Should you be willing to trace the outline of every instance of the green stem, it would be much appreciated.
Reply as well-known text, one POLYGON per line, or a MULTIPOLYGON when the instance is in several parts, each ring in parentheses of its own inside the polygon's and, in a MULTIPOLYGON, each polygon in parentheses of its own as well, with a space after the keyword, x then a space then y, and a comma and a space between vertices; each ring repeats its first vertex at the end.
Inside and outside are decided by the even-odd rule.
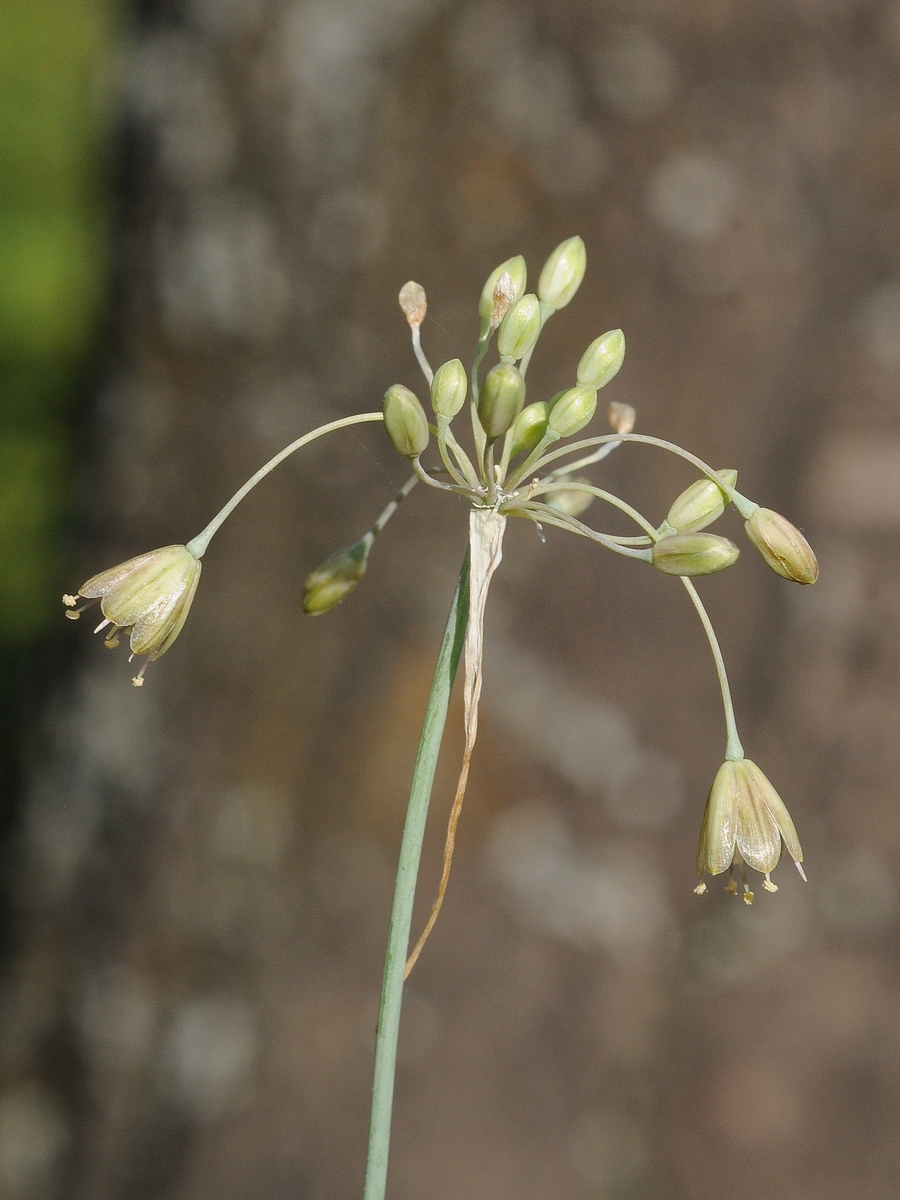
POLYGON ((187 543, 187 548, 198 560, 204 554, 213 536, 231 513, 241 501, 264 477, 289 456, 307 444, 328 433, 357 424, 368 422, 383 421, 383 414, 378 412, 361 414, 343 418, 324 425, 297 439, 288 445, 265 464, 242 486, 200 534, 187 543))
POLYGON ((621 441, 612 441, 597 448, 595 452, 581 459, 550 472, 546 478, 550 480, 563 476, 568 473, 596 463, 606 457, 620 445, 621 441))
POLYGON ((421 465, 420 456, 416 456, 408 460, 419 482, 433 488, 466 496, 470 496, 470 490, 463 485, 445 483, 430 476, 421 465))
POLYGON ((585 537, 620 555, 652 563, 652 552, 648 549, 638 549, 615 538, 592 529, 576 519, 539 502, 517 502, 511 501, 508 506, 501 506, 500 512, 512 516, 525 517, 540 525, 549 524, 585 537))
POLYGON ((409 945, 414 896, 429 803, 452 688, 465 637, 469 608, 469 555, 467 550, 451 606, 426 708, 411 786, 395 884, 376 1037, 373 1093, 364 1200, 384 1200, 386 1183, 396 1060, 405 966, 409 945))
MULTIPOLYGON (((541 439, 528 456, 515 470, 504 485, 505 490, 510 491, 516 488, 524 477, 538 465, 552 456, 546 455, 542 458, 547 447, 559 440, 560 435, 549 429, 543 435, 541 439)), ((565 450, 555 452, 556 454, 565 453, 565 450)))
POLYGON ((406 498, 419 482, 418 477, 413 474, 404 484, 390 503, 386 506, 369 531, 365 536, 373 540, 382 530, 395 513, 402 502, 406 498))
POLYGON ((478 490, 480 485, 474 468, 466 453, 459 444, 452 432, 448 418, 439 416, 437 426, 439 447, 442 459, 451 475, 458 483, 466 484, 473 490, 478 490), (454 456, 458 470, 454 470, 452 465, 447 458, 447 448, 454 456))
POLYGON ((415 355, 430 388, 432 383, 434 374, 422 347, 421 342, 420 325, 412 325, 412 342, 415 355))
MULTIPOLYGON (((723 481, 712 467, 696 456, 673 443, 650 435, 630 433, 614 433, 572 443, 542 456, 540 460, 530 468, 536 472, 563 455, 615 442, 647 444, 663 449, 684 459, 695 466, 725 492, 743 518, 747 520, 759 506, 742 495, 723 481)), ((570 470, 586 464, 580 462, 570 465, 570 470)))
POLYGON ((718 677, 723 701, 727 737, 725 759, 731 761, 738 761, 744 757, 743 749, 739 738, 731 695, 725 666, 718 640, 707 612, 692 582, 684 577, 680 578, 688 593, 700 618, 711 649, 718 677))
POLYGON ((645 545, 659 540, 659 534, 653 527, 640 513, 620 497, 581 480, 570 480, 566 481, 551 481, 529 491, 529 501, 535 497, 554 492, 582 491, 615 507, 629 517, 637 524, 646 530, 647 536, 639 539, 630 539, 616 538, 622 544, 634 544, 645 545))
POLYGON ((476 460, 480 460, 484 452, 485 436, 478 415, 478 406, 480 391, 479 371, 494 332, 494 327, 489 325, 483 325, 470 373, 470 406, 473 434, 476 451, 476 460))

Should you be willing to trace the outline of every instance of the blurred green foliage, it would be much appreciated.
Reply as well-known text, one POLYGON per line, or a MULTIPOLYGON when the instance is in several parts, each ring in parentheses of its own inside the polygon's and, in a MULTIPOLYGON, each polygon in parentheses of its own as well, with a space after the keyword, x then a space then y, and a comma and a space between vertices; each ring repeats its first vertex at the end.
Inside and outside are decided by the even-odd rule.
POLYGON ((0 565, 0 646, 22 644, 58 615, 58 538, 67 491, 71 409, 93 350, 105 302, 109 263, 109 176, 110 80, 116 29, 114 0, 1 0, 0 5, 0 565))

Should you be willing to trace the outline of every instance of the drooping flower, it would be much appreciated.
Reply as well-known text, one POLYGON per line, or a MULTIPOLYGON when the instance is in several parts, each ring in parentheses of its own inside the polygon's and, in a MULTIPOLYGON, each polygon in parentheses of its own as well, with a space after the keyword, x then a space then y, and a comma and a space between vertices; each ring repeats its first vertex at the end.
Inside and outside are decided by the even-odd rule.
POLYGON ((698 850, 697 871, 702 880, 695 890, 700 894, 707 889, 701 877, 705 871, 714 876, 727 870, 733 874, 727 890, 736 893, 737 884, 733 877, 734 866, 738 867, 742 876, 745 902, 751 904, 754 897, 746 878, 745 864, 764 874, 763 889, 776 892, 778 886, 771 882, 770 874, 780 859, 783 842, 803 878, 806 879, 802 866, 803 854, 792 819, 785 805, 769 780, 753 761, 743 758, 735 761, 726 761, 718 771, 710 791, 703 820, 698 850))
POLYGON ((136 557, 91 577, 80 588, 77 596, 62 597, 69 610, 66 615, 76 620, 89 604, 76 607, 79 595, 90 601, 99 600, 103 619, 94 632, 106 629, 105 644, 112 649, 118 645, 121 632, 129 635, 131 656, 145 655, 146 659, 132 683, 141 687, 147 664, 161 657, 176 639, 187 617, 199 580, 201 568, 201 560, 183 545, 171 545, 136 557))

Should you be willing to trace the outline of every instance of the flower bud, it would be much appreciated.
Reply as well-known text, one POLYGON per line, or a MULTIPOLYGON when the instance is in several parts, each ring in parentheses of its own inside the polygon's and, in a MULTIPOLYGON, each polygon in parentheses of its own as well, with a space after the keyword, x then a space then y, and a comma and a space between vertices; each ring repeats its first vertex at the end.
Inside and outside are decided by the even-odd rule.
POLYGON ((588 385, 598 389, 603 387, 613 379, 621 368, 625 354, 625 339, 622 330, 615 329, 594 340, 582 355, 577 371, 577 380, 579 384, 588 385))
POLYGON ((423 408, 417 397, 407 388, 399 384, 391 386, 385 394, 383 404, 384 422, 386 430, 391 441, 398 453, 408 458, 417 458, 423 453, 429 442, 429 432, 427 419, 423 408))
POLYGON ((738 547, 727 538, 705 533, 677 533, 660 539, 652 548, 652 562, 655 567, 666 574, 682 576, 694 576, 711 574, 733 565, 739 555, 738 547))
MULTIPOLYGON (((697 871, 701 878, 705 871, 714 876, 739 865, 742 871, 744 863, 765 875, 764 888, 769 891, 778 890, 768 877, 780 859, 783 842, 805 880, 802 849, 793 822, 785 805, 769 780, 754 762, 743 758, 736 761, 726 761, 717 772, 706 805, 698 848, 697 871)), ((744 879, 745 903, 752 903, 753 895, 744 879)), ((707 889, 702 882, 695 891, 701 893, 707 889)), ((733 882, 728 890, 737 891, 733 882)))
MULTIPOLYGON (((728 495, 714 482, 706 476, 691 485, 673 502, 666 519, 669 526, 680 533, 696 532, 706 527, 720 517, 730 502, 728 495)), ((716 474, 732 488, 736 486, 737 471, 733 469, 723 469, 716 474)))
POLYGON ((607 415, 610 426, 616 433, 626 434, 631 432, 634 428, 636 417, 636 409, 631 405, 617 401, 612 401, 609 406, 607 415))
POLYGON ((541 330, 541 318, 540 303, 536 295, 529 293, 519 298, 509 309, 500 324, 497 335, 497 349, 501 357, 519 360, 533 349, 541 330))
POLYGON ((468 381, 464 366, 459 359, 453 359, 441 365, 435 372, 431 386, 432 406, 436 415, 452 420, 462 408, 467 395, 468 381))
POLYGON ((560 244, 551 254, 545 263, 541 272, 538 289, 538 295, 541 301, 555 310, 565 307, 572 299, 579 287, 584 275, 586 263, 586 251, 582 239, 577 235, 560 244))
MULTIPOLYGON (((555 490, 547 494, 543 499, 547 506, 571 517, 578 517, 592 504, 595 498, 590 492, 577 488, 555 490)), ((574 478, 572 482, 590 483, 588 479, 574 478)))
POLYGON ((488 439, 492 441, 506 433, 520 413, 525 398, 525 382, 519 371, 513 364, 501 363, 491 369, 485 378, 481 391, 478 406, 478 414, 481 425, 488 439))
POLYGON ((496 268, 488 278, 482 291, 478 306, 481 319, 485 324, 491 322, 495 304, 494 293, 499 279, 505 272, 509 276, 512 287, 510 301, 513 302, 524 293, 527 279, 527 270, 524 258, 520 255, 509 259, 496 268))
POLYGON ((539 401, 528 405, 522 409, 514 425, 511 446, 510 459, 523 452, 529 452, 538 444, 546 431, 549 412, 549 405, 545 402, 539 401))
POLYGON ((310 573, 305 582, 303 600, 303 611, 310 615, 321 615, 339 604, 356 586, 366 571, 368 554, 373 540, 369 535, 351 546, 341 548, 335 551, 310 573))
POLYGON ((579 386, 565 390, 552 406, 548 422, 548 429, 562 437, 569 437, 577 433, 585 427, 593 417, 597 406, 597 394, 595 389, 585 386, 579 386))
POLYGON ((404 285, 399 294, 398 299, 399 304, 410 326, 415 328, 421 325, 425 317, 427 308, 426 294, 422 286, 414 281, 409 281, 404 285))
POLYGON ((818 575, 818 563, 812 548, 797 528, 779 513, 763 508, 757 508, 745 524, 747 535, 771 569, 784 578, 803 584, 813 584, 818 575))

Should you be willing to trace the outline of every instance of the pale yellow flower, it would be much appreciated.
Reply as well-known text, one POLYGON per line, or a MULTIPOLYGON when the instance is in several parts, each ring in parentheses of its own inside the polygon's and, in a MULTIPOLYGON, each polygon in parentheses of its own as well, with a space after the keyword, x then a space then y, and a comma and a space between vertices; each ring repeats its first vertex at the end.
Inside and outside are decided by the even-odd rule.
MULTIPOLYGON (((770 874, 780 859, 783 841, 802 877, 806 878, 802 866, 803 854, 790 813, 769 780, 755 763, 743 758, 736 761, 726 761, 720 768, 713 783, 705 810, 698 849, 697 870, 701 878, 705 871, 714 876, 738 867, 742 876, 745 903, 753 903, 753 894, 748 885, 744 864, 764 874, 763 888, 775 892, 778 887, 771 882, 770 874)), ((732 876, 728 889, 735 894, 738 885, 732 876)), ((695 891, 702 894, 707 888, 702 880, 695 891)))
MULTIPOLYGON (((118 645, 120 632, 129 635, 131 656, 147 655, 133 683, 141 687, 147 664, 161 657, 176 639, 187 617, 199 580, 201 561, 183 545, 172 545, 138 556, 92 577, 81 586, 78 595, 92 601, 99 599, 103 618, 95 632, 107 629, 104 642, 110 649, 118 645)), ((62 599, 69 609, 67 616, 75 620, 88 605, 77 607, 77 596, 66 595, 62 599)))

